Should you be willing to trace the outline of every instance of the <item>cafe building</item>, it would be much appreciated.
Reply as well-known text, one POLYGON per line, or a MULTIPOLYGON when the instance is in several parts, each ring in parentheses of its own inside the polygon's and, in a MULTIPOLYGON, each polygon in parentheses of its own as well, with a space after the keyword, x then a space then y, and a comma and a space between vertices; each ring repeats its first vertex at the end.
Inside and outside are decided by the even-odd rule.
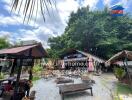
POLYGON ((69 49, 71 50, 67 50, 61 57, 62 61, 61 59, 62 64, 62 68, 69 69, 74 68, 72 69, 81 68, 87 68, 88 67, 90 62, 96 67, 96 65, 100 63, 104 63, 105 61, 102 59, 96 56, 86 52, 81 51, 74 49, 69 49))

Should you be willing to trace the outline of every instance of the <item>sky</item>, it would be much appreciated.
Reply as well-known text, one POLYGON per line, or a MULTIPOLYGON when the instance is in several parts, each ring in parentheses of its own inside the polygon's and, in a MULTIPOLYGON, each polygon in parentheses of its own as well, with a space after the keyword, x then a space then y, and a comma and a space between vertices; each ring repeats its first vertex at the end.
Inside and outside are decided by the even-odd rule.
MULTIPOLYGON (((18 41, 35 40, 41 42, 45 48, 48 48, 49 46, 47 42, 49 37, 55 37, 60 35, 64 33, 65 28, 67 25, 68 20, 71 12, 76 12, 78 8, 83 7, 89 6, 90 8, 90 10, 102 10, 105 6, 112 7, 113 5, 120 4, 125 8, 125 13, 130 12, 128 13, 132 14, 132 0, 56 0, 56 9, 53 5, 53 7, 49 6, 49 15, 47 11, 45 13, 45 21, 44 23, 42 15, 38 9, 38 12, 36 21, 34 21, 36 14, 33 14, 33 18, 28 22, 30 23, 23 23, 23 13, 21 10, 18 14, 17 10, 11 13, 11 1, 13 0, 0 0, 0 37, 4 37, 8 38, 11 43, 16 43, 14 42, 18 41)), ((22 9, 24 7, 23 3, 22 5, 22 9)), ((37 7, 33 8, 36 9, 37 9, 37 7)))

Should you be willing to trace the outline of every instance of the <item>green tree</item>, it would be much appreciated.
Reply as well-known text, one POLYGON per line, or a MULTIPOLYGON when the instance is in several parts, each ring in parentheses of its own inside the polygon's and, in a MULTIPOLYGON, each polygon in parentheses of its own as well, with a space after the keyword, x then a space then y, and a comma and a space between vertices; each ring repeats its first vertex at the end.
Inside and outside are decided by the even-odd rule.
POLYGON ((60 36, 52 38, 49 39, 49 43, 52 51, 53 50, 54 50, 55 54, 59 56, 60 55, 67 49, 72 48, 82 50, 87 50, 87 52, 89 52, 105 59, 107 59, 113 55, 113 54, 118 52, 124 49, 132 50, 132 19, 130 15, 128 14, 123 15, 125 16, 115 17, 112 16, 107 8, 107 6, 104 10, 100 11, 89 11, 89 7, 85 7, 87 8, 80 8, 76 13, 72 12, 70 16, 70 18, 67 26, 65 29, 65 33, 60 36))
POLYGON ((8 38, 0 37, 0 49, 6 48, 10 46, 10 44, 8 40, 6 39, 8 38))

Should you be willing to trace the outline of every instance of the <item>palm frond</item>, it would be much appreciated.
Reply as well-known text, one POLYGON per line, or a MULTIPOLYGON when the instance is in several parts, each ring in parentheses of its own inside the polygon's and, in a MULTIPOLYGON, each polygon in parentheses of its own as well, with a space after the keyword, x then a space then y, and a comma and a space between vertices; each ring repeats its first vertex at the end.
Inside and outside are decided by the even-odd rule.
POLYGON ((11 11, 14 12, 16 12, 17 10, 18 14, 21 12, 23 12, 23 17, 24 15, 23 21, 25 22, 26 19, 28 23, 33 17, 33 14, 35 16, 34 20, 36 21, 39 10, 40 10, 41 13, 44 21, 45 21, 45 12, 48 12, 48 15, 50 15, 49 7, 51 7, 53 10, 53 5, 56 9, 56 0, 12 0, 12 7, 11 11))

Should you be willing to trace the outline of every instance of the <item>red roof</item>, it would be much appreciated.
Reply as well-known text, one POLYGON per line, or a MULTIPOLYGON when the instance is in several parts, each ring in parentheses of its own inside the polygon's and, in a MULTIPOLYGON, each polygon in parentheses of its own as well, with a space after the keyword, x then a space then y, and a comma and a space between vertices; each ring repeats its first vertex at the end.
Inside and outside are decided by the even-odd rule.
POLYGON ((38 44, 28 45, 16 47, 5 49, 0 50, 0 55, 7 55, 5 54, 9 55, 7 54, 16 55, 22 55, 29 56, 30 49, 32 49, 31 56, 34 57, 43 57, 47 56, 47 53, 46 52, 40 43, 36 43, 38 44))
POLYGON ((17 47, 6 49, 4 49, 0 50, 0 54, 14 54, 24 51, 33 47, 38 46, 36 45, 32 45, 28 46, 25 46, 17 47))

